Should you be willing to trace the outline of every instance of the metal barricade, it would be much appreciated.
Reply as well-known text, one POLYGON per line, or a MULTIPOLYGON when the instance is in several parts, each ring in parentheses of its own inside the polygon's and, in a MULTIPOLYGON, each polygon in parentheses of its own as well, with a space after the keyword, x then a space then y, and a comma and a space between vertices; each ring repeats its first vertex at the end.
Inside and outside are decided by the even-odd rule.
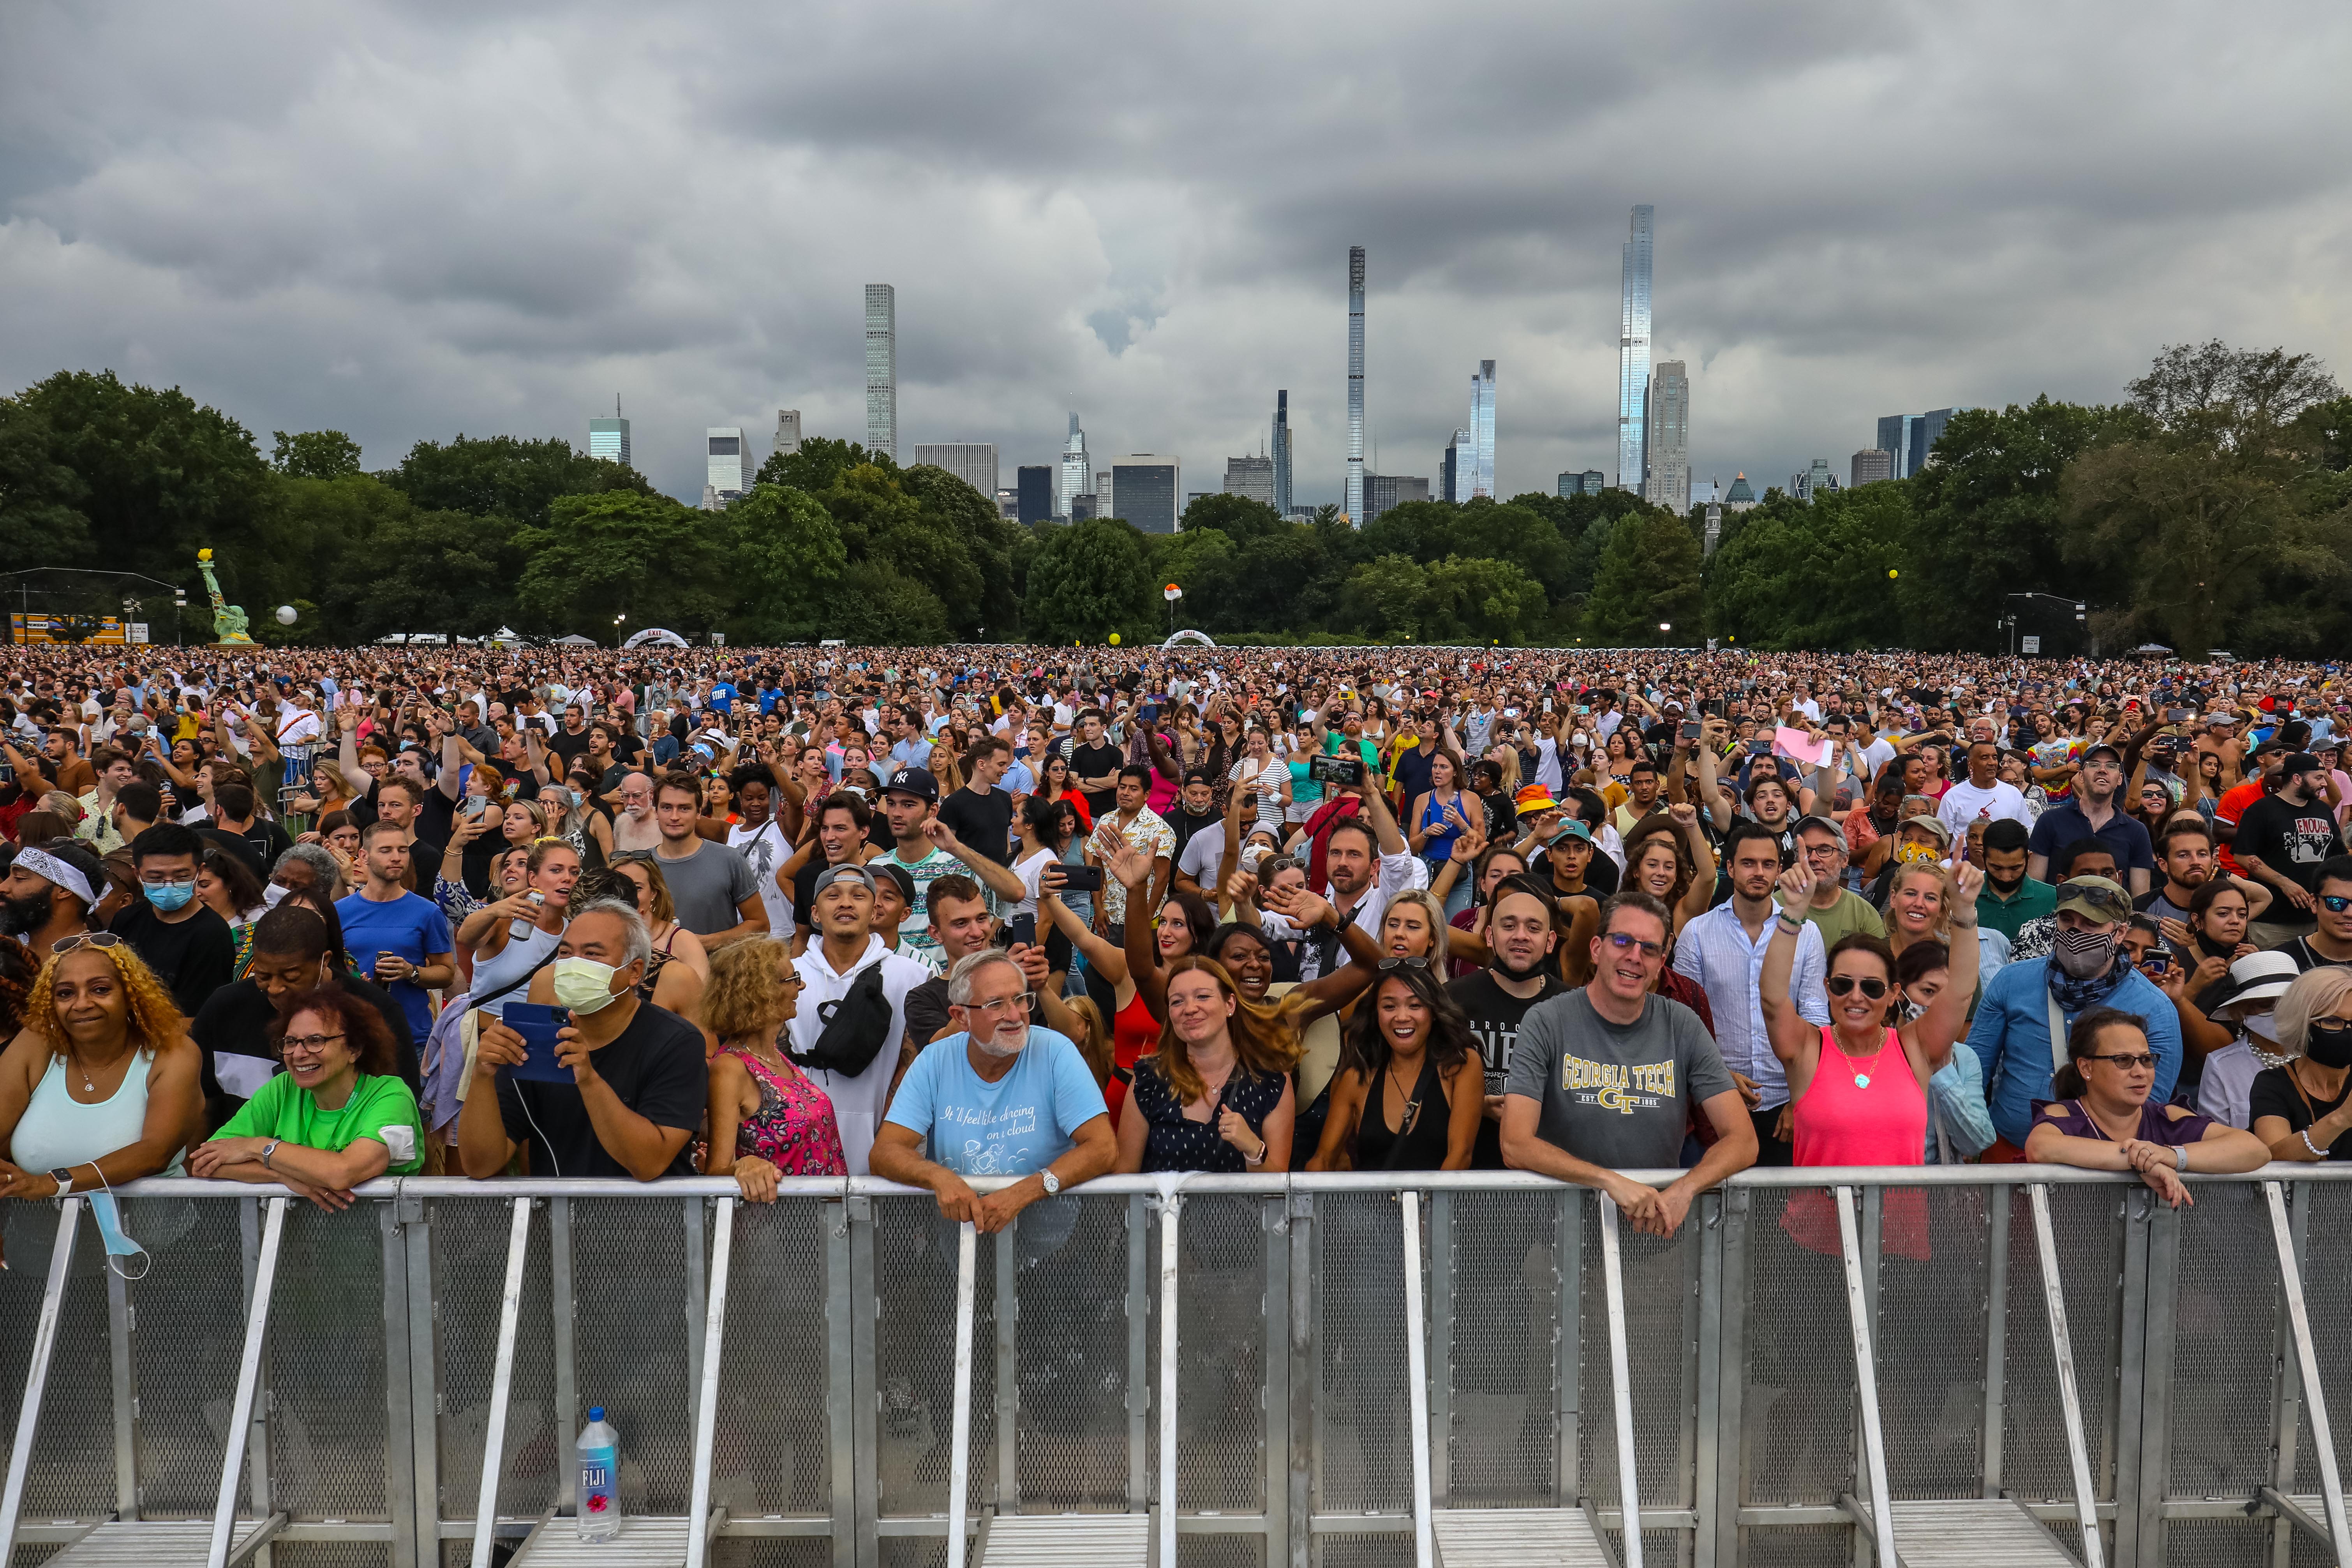
POLYGON ((9 1204, 0 1298, 0 1434, 16 1568, 42 1562, 104 1521, 284 1521, 253 1555, 274 1568, 486 1564, 572 1506, 572 1438, 596 1403, 621 1431, 624 1516, 698 1520, 726 1568, 894 1568, 946 1563, 957 1472, 972 1552, 1013 1516, 1131 1515, 1173 1533, 1178 1563, 1310 1568, 1413 1563, 1417 1510, 1587 1509, 1622 1562, 1629 1515, 1650 1568, 1866 1562, 1881 1506, 2012 1499, 2080 1562, 2087 1510, 2105 1564, 2334 1562, 2346 1530, 2340 1470, 2352 1346, 2352 1187, 2323 1166, 2190 1181, 2196 1206, 2175 1213, 2134 1181, 2041 1166, 1746 1173, 1696 1203, 1672 1239, 1619 1231, 1627 1414, 1615 1395, 1599 1196, 1515 1172, 1184 1178, 1176 1237, 1173 1419, 1160 1399, 1163 1179, 1106 1178, 1029 1208, 1008 1231, 974 1238, 967 1444, 954 1443, 959 1239, 929 1194, 869 1181, 786 1181, 775 1205, 732 1205, 732 1183, 376 1181, 342 1214, 289 1203, 248 1421, 235 1424, 249 1304, 275 1188, 157 1180, 126 1189, 123 1225, 153 1256, 136 1281, 110 1273, 87 1215, 54 1260, 62 1210, 9 1204), (1417 1341, 1401 1274, 1409 1190, 1423 1284, 1417 1341))

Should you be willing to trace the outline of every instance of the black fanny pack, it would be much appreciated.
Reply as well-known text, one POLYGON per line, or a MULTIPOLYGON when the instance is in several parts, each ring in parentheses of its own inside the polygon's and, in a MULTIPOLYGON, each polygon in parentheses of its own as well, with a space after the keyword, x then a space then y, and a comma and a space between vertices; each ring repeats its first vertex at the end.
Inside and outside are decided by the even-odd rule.
POLYGON ((791 1060, 804 1070, 832 1072, 854 1078, 865 1072, 886 1044, 893 1010, 883 988, 882 965, 877 962, 860 973, 841 999, 821 1005, 817 1013, 824 1025, 816 1043, 805 1053, 791 1052, 791 1060))

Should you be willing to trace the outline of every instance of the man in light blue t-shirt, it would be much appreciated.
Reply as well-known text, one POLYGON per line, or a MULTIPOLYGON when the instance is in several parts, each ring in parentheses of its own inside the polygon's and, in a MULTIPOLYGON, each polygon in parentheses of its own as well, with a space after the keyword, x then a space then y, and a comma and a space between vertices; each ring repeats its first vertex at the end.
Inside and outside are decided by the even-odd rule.
POLYGON ((946 1219, 972 1222, 982 1234, 1001 1231, 1025 1207, 1112 1169, 1116 1142, 1103 1095, 1073 1041, 1032 1022, 1027 976, 1004 950, 988 949, 960 959, 949 978, 950 1017, 966 1032, 939 1039, 923 1049, 897 1089, 871 1153, 874 1175, 933 1191, 946 1219), (974 1194, 965 1177, 1014 1175, 1023 1179, 983 1197, 974 1194))

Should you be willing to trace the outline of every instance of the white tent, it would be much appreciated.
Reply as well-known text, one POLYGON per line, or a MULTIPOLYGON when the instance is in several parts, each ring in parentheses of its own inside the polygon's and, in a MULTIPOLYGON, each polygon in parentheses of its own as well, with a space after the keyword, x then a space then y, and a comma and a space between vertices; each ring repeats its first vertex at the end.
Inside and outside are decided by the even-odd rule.
POLYGON ((591 647, 601 646, 593 638, 577 634, 570 634, 551 640, 553 646, 582 647, 591 647))
POLYGON ((657 627, 648 627, 630 636, 622 646, 625 648, 633 649, 647 645, 677 647, 690 647, 686 638, 672 631, 657 627))

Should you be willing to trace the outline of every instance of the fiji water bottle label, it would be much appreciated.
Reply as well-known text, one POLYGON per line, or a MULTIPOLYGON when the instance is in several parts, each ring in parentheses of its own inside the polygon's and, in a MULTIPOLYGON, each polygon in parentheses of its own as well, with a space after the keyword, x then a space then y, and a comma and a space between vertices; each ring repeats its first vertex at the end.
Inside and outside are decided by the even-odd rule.
POLYGON ((613 1447, 582 1450, 579 1455, 579 1515, 583 1520, 611 1518, 614 1516, 614 1473, 616 1467, 616 1450, 613 1447))

